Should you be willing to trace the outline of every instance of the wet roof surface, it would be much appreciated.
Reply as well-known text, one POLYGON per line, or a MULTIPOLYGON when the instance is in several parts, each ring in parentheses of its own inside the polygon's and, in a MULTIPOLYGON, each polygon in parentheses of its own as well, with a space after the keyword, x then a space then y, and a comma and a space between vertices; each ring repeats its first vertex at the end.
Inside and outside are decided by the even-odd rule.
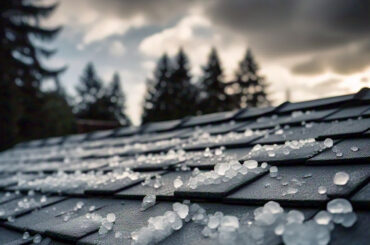
POLYGON ((368 244, 370 220, 370 89, 362 89, 360 93, 297 103, 284 103, 277 107, 245 109, 146 125, 64 137, 59 137, 22 143, 0 154, 0 244, 124 244, 302 244, 295 241, 305 241, 309 244, 357 244, 368 244), (343 199, 348 200, 354 211, 343 211, 347 206, 343 199), (325 216, 331 219, 324 230, 325 216), (344 213, 336 213, 339 206, 344 213))

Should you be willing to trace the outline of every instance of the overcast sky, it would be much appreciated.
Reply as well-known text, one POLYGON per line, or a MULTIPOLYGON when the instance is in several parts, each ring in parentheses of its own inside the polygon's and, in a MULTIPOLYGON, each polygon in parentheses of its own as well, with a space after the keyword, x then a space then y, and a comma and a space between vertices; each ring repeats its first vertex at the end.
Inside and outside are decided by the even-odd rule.
POLYGON ((261 74, 265 75, 270 85, 271 97, 276 105, 284 100, 286 89, 291 89, 291 100, 296 101, 355 92, 362 87, 370 85, 370 0, 172 0, 61 0, 58 9, 44 24, 49 25, 63 25, 64 29, 52 45, 58 48, 58 53, 47 61, 50 66, 68 65, 68 69, 60 78, 69 93, 74 94, 74 88, 86 63, 90 61, 94 62, 98 72, 106 83, 110 81, 114 71, 119 72, 124 90, 127 96, 127 112, 134 122, 139 124, 146 78, 151 75, 157 59, 164 51, 173 56, 181 45, 189 55, 195 82, 200 72, 200 68, 205 62, 211 47, 214 46, 218 49, 226 75, 231 79, 239 61, 244 54, 247 47, 251 47, 261 67, 261 74))

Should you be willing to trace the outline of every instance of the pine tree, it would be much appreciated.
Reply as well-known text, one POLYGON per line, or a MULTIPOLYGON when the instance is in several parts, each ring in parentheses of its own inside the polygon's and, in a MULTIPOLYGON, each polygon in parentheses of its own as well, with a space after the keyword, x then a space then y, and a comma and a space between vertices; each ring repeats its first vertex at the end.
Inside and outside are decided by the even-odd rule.
POLYGON ((223 72, 216 49, 213 47, 209 56, 207 65, 203 69, 203 75, 201 79, 201 91, 202 97, 199 106, 202 114, 217 112, 225 111, 229 109, 231 104, 231 99, 229 95, 225 93, 225 89, 226 85, 224 81, 223 72))
POLYGON ((79 83, 76 88, 79 97, 79 101, 76 107, 77 115, 79 118, 88 119, 100 119, 101 112, 97 110, 96 106, 98 101, 104 96, 104 91, 102 82, 97 73, 93 64, 92 63, 88 63, 84 70, 79 83))
POLYGON ((1 129, 0 142, 0 146, 11 145, 17 140, 23 140, 38 136, 41 129, 40 124, 40 120, 46 120, 41 117, 39 111, 43 95, 40 90, 41 84, 44 79, 52 78, 59 74, 63 69, 50 70, 42 65, 40 59, 51 56, 55 51, 47 49, 34 42, 37 41, 50 41, 55 38, 60 29, 59 27, 47 29, 40 26, 40 19, 48 17, 55 10, 56 5, 46 6, 40 6, 33 3, 38 1, 26 0, 2 0, 0 3, 0 98, 0 125, 1 129))
POLYGON ((187 55, 185 53, 181 47, 178 53, 175 58, 174 68, 171 74, 169 86, 166 91, 168 91, 169 95, 166 99, 167 107, 167 119, 178 119, 187 116, 196 114, 196 102, 197 98, 196 89, 191 80, 190 69, 187 55))
POLYGON ((267 97, 266 89, 267 85, 264 78, 258 74, 259 68, 252 53, 251 49, 248 49, 244 58, 240 63, 238 71, 236 73, 236 80, 232 83, 235 90, 237 91, 234 93, 236 105, 238 107, 257 107, 269 105, 270 103, 267 97))
POLYGON ((154 72, 152 79, 147 79, 147 84, 146 93, 144 98, 142 120, 143 123, 157 121, 163 121, 168 117, 167 113, 168 101, 167 97, 171 95, 170 94, 168 89, 170 86, 170 74, 171 68, 169 59, 166 53, 159 60, 154 72))
POLYGON ((113 121, 114 120, 118 122, 123 126, 127 126, 131 125, 131 122, 125 112, 126 106, 125 107, 126 100, 125 95, 123 92, 120 81, 120 78, 117 72, 113 76, 112 82, 111 83, 107 90, 106 94, 104 95, 104 99, 106 99, 108 103, 108 107, 107 109, 113 117, 113 121))

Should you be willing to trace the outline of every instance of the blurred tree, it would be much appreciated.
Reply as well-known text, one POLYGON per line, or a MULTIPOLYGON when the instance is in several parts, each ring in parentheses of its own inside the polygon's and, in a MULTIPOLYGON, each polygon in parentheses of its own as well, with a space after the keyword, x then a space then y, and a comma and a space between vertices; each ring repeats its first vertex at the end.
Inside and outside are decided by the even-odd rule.
POLYGON ((76 121, 74 115, 72 111, 72 107, 67 102, 65 94, 61 93, 57 91, 51 91, 49 92, 45 92, 44 95, 43 102, 40 108, 40 113, 42 117, 48 119, 41 122, 42 128, 41 134, 37 137, 42 137, 60 136, 68 134, 76 133, 76 121))
POLYGON ((236 106, 242 108, 247 107, 257 107, 269 105, 271 103, 267 97, 267 90, 266 92, 267 85, 264 78, 258 74, 259 68, 252 53, 251 49, 248 49, 243 60, 239 63, 239 67, 236 73, 236 80, 230 84, 232 85, 234 91, 234 95, 236 106))
POLYGON ((185 53, 181 47, 178 53, 175 58, 174 68, 171 73, 169 87, 165 89, 169 96, 166 98, 167 108, 166 113, 167 117, 164 119, 178 119, 187 116, 195 114, 197 110, 196 101, 198 100, 197 95, 197 90, 191 81, 190 69, 187 55, 185 53))
POLYGON ((159 60, 154 72, 153 79, 148 79, 147 84, 146 93, 144 98, 143 107, 142 122, 144 123, 152 121, 160 121, 164 120, 168 117, 167 112, 168 103, 170 92, 168 89, 170 86, 170 73, 171 69, 169 60, 167 54, 164 54, 159 60))
POLYGON ((126 98, 121 86, 120 78, 118 73, 114 73, 112 81, 105 94, 104 97, 107 101, 108 107, 108 111, 114 116, 112 120, 114 120, 120 123, 120 125, 127 126, 131 125, 131 122, 125 112, 126 106, 126 98))
POLYGON ((80 83, 76 86, 76 90, 78 94, 79 98, 79 102, 76 108, 78 117, 85 117, 89 118, 89 116, 92 112, 90 107, 103 97, 104 93, 103 85, 101 80, 97 74, 94 66, 90 61, 86 66, 80 79, 80 83))
POLYGON ((203 69, 203 74, 201 80, 201 94, 199 104, 199 109, 202 114, 226 111, 231 109, 232 104, 232 100, 230 96, 225 93, 225 89, 226 85, 224 81, 223 72, 216 49, 212 48, 211 52, 208 58, 208 63, 203 69))
POLYGON ((79 101, 76 106, 77 117, 83 119, 113 121, 126 126, 132 124, 124 112, 125 106, 125 97, 122 90, 118 74, 115 74, 112 82, 108 88, 104 88, 103 84, 96 71, 92 63, 88 63, 81 77, 80 82, 76 88, 79 95, 79 101))
POLYGON ((40 120, 47 120, 39 117, 38 111, 42 102, 43 93, 40 90, 41 82, 46 79, 54 78, 64 69, 48 69, 43 66, 40 61, 40 57, 49 57, 56 51, 47 49, 34 41, 50 41, 55 38, 61 27, 53 28, 44 28, 40 26, 40 19, 48 17, 55 9, 56 5, 46 6, 40 6, 33 3, 38 1, 26 0, 2 0, 0 3, 0 48, 0 111, 2 115, 0 119, 1 132, 0 139, 0 148, 8 146, 14 143, 18 140, 25 140, 38 136, 37 125, 40 126, 40 120))

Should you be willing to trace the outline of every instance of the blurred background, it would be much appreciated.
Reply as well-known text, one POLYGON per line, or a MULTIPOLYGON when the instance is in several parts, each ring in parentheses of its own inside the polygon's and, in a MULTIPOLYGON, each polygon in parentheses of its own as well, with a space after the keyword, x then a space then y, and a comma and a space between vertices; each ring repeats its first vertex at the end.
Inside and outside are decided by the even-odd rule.
POLYGON ((227 0, 72 0, 0 0, 0 149, 5 149, 20 141, 134 125, 155 121, 171 120, 188 116, 245 108, 276 105, 284 101, 298 101, 356 92, 361 88, 370 85, 370 0, 227 0))

